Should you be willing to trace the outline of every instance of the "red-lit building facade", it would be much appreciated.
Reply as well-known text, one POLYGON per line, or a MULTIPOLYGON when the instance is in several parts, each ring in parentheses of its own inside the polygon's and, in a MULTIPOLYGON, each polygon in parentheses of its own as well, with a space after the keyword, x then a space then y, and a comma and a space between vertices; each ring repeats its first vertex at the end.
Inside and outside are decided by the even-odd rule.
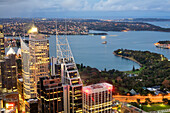
POLYGON ((83 87, 83 113, 91 113, 95 112, 96 113, 112 113, 112 92, 113 86, 111 84, 105 83, 97 83, 99 84, 95 84, 83 87))

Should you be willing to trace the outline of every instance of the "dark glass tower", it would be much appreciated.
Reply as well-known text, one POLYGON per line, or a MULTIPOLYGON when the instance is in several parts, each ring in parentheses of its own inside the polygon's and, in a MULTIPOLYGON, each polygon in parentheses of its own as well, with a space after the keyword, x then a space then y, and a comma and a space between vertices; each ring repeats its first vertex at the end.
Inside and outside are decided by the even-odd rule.
POLYGON ((9 93, 16 92, 17 90, 17 67, 15 55, 11 54, 9 55, 7 56, 9 57, 4 57, 4 60, 0 60, 0 83, 3 83, 0 85, 2 93, 9 93))
POLYGON ((38 103, 39 107, 39 111, 42 113, 63 113, 64 111, 63 92, 63 88, 60 77, 58 76, 53 76, 49 77, 40 77, 40 80, 37 85, 37 89, 39 104, 38 103))

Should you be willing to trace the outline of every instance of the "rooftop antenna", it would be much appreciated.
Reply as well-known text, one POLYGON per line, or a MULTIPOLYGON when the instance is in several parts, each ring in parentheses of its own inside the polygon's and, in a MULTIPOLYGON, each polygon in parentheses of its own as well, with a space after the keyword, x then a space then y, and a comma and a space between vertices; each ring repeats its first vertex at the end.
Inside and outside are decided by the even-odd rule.
POLYGON ((35 22, 33 18, 31 27, 35 27, 35 22))
MULTIPOLYGON (((58 29, 57 29, 57 26, 58 26, 57 24, 59 23, 57 23, 57 18, 56 18, 56 42, 57 42, 57 37, 58 37, 58 29)), ((56 52, 56 57, 57 57, 57 54, 58 52, 56 52)), ((56 46, 57 47, 57 46, 56 46)), ((57 48, 56 48, 57 49, 57 48)))
MULTIPOLYGON (((65 36, 64 36, 67 42, 68 42, 67 35, 67 28, 66 17, 65 19, 65 36)), ((70 51, 67 51, 68 57, 70 57, 69 52, 70 51)), ((69 49, 69 47, 67 47, 65 48, 69 49)), ((67 45, 69 46, 69 44, 67 45)))
POLYGON ((57 63, 60 59, 60 61, 63 60, 63 61, 65 60, 60 58, 64 58, 63 55, 60 44, 62 43, 61 37, 58 36, 58 32, 57 25, 58 27, 57 23, 58 25, 57 20, 56 18, 56 53, 57 63))
POLYGON ((57 29, 58 26, 58 22, 56 17, 56 35, 58 35, 58 27, 57 29))
POLYGON ((67 28, 66 17, 65 20, 65 35, 67 35, 67 28))
POLYGON ((24 41, 25 39, 25 23, 24 25, 24 41))

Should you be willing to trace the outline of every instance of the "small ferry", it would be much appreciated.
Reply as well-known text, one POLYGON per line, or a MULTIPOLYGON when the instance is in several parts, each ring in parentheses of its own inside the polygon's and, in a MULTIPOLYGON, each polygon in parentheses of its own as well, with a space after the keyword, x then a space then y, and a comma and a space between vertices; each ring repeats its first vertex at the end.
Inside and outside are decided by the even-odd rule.
POLYGON ((102 42, 102 44, 107 44, 107 41, 103 41, 105 42, 102 42))

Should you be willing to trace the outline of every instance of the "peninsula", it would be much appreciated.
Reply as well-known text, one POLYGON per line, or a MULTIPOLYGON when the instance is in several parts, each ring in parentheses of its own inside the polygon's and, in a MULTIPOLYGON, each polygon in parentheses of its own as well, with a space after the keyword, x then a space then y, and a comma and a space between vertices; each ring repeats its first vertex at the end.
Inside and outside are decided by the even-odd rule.
POLYGON ((138 93, 142 95, 146 95, 149 93, 154 93, 143 89, 143 87, 147 87, 160 86, 162 91, 170 89, 170 85, 166 85, 170 83, 170 73, 169 69, 170 63, 167 58, 160 54, 154 53, 147 51, 140 51, 124 49, 118 49, 113 52, 116 56, 132 60, 138 63, 141 67, 140 69, 133 69, 129 71, 121 71, 113 69, 111 70, 106 70, 106 69, 99 71, 98 69, 89 67, 90 66, 83 66, 83 64, 77 66, 79 69, 82 81, 83 80, 84 85, 94 84, 100 82, 106 81, 109 83, 113 84, 114 87, 115 85, 115 94, 120 93, 118 94, 126 95, 126 93, 132 89, 133 89, 138 93), (130 74, 136 76, 129 76, 130 74))

